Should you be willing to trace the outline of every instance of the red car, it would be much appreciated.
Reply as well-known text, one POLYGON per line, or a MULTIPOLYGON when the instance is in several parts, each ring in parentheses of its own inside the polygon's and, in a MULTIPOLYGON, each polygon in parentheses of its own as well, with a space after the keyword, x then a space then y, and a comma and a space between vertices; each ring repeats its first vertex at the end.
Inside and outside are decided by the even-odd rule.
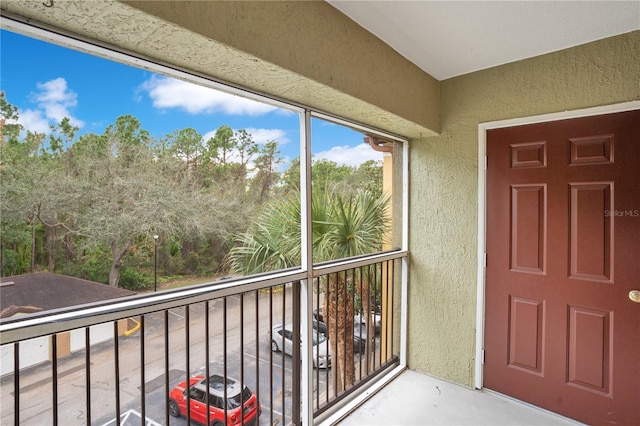
MULTIPOLYGON (((209 407, 209 419, 207 419, 207 379, 200 374, 189 379, 190 419, 204 425, 221 426, 226 424, 231 425, 241 424, 241 412, 244 413, 244 425, 257 425, 262 408, 255 393, 245 386, 242 390, 239 381, 231 378, 226 378, 227 396, 227 419, 225 423, 224 394, 224 386, 225 382, 223 376, 213 374, 209 378, 208 399, 209 407), (244 401, 244 408, 240 407, 244 401)), ((169 411, 172 416, 177 417, 181 415, 186 417, 187 399, 186 381, 182 381, 169 392, 169 411)))

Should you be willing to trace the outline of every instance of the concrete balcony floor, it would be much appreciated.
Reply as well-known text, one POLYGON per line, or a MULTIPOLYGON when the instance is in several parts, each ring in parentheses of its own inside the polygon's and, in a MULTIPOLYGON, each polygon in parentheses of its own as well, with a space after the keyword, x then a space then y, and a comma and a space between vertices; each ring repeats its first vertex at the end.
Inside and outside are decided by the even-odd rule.
POLYGON ((473 390, 411 370, 406 370, 346 417, 339 422, 338 426, 411 425, 563 425, 582 425, 575 421, 500 395, 489 391, 473 390))

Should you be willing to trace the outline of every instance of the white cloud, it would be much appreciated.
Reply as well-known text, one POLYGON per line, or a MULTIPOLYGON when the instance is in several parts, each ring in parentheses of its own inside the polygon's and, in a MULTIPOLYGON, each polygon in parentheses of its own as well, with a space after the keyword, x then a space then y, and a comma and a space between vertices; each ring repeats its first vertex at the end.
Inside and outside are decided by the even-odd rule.
POLYGON ((27 110, 19 111, 19 122, 23 127, 25 129, 35 133, 47 133, 50 131, 49 126, 49 121, 44 115, 42 111, 38 110, 33 110, 29 109, 27 110))
POLYGON ((383 158, 383 153, 375 151, 367 144, 362 143, 355 146, 350 146, 346 145, 342 146, 335 146, 326 151, 319 152, 313 155, 313 160, 325 160, 332 161, 340 165, 357 166, 369 160, 381 161, 383 158))
POLYGON ((31 94, 30 99, 37 104, 36 109, 27 109, 19 111, 19 121, 25 129, 33 132, 46 133, 50 132, 49 124, 58 124, 64 117, 69 118, 72 125, 82 128, 84 126, 84 122, 74 117, 70 110, 77 105, 77 94, 67 86, 67 82, 63 77, 45 82, 36 84, 39 91, 31 94))
POLYGON ((278 109, 276 107, 238 96, 232 95, 209 88, 167 77, 154 76, 141 85, 141 90, 146 91, 152 100, 154 107, 161 109, 168 109, 175 108, 182 109, 191 114, 223 112, 232 115, 262 115, 278 109))
POLYGON ((287 136, 286 132, 281 129, 246 128, 245 130, 252 135, 254 141, 259 144, 264 144, 272 140, 278 142, 279 145, 283 145, 291 142, 287 136))

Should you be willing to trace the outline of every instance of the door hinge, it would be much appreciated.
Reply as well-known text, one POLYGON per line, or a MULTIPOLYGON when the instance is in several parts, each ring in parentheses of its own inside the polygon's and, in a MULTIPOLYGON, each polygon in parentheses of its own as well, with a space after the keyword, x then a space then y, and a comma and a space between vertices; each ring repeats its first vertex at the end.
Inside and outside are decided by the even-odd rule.
POLYGON ((486 350, 482 349, 481 354, 481 364, 484 365, 485 363, 485 351, 486 350))
POLYGON ((485 269, 487 266, 487 254, 485 251, 484 256, 483 262, 484 264, 485 269))
POLYGON ((488 156, 485 155, 484 158, 484 170, 487 170, 488 168, 488 156))

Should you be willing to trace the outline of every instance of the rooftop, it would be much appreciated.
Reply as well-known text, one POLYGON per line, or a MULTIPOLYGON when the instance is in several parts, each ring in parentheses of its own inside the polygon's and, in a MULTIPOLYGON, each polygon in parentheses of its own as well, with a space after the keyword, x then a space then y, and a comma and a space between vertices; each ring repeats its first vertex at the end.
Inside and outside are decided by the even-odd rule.
POLYGON ((111 287, 105 284, 68 276, 45 272, 27 274, 1 278, 3 283, 13 282, 13 285, 0 285, 0 309, 5 313, 25 312, 46 311, 129 296, 136 295, 134 291, 111 287))

